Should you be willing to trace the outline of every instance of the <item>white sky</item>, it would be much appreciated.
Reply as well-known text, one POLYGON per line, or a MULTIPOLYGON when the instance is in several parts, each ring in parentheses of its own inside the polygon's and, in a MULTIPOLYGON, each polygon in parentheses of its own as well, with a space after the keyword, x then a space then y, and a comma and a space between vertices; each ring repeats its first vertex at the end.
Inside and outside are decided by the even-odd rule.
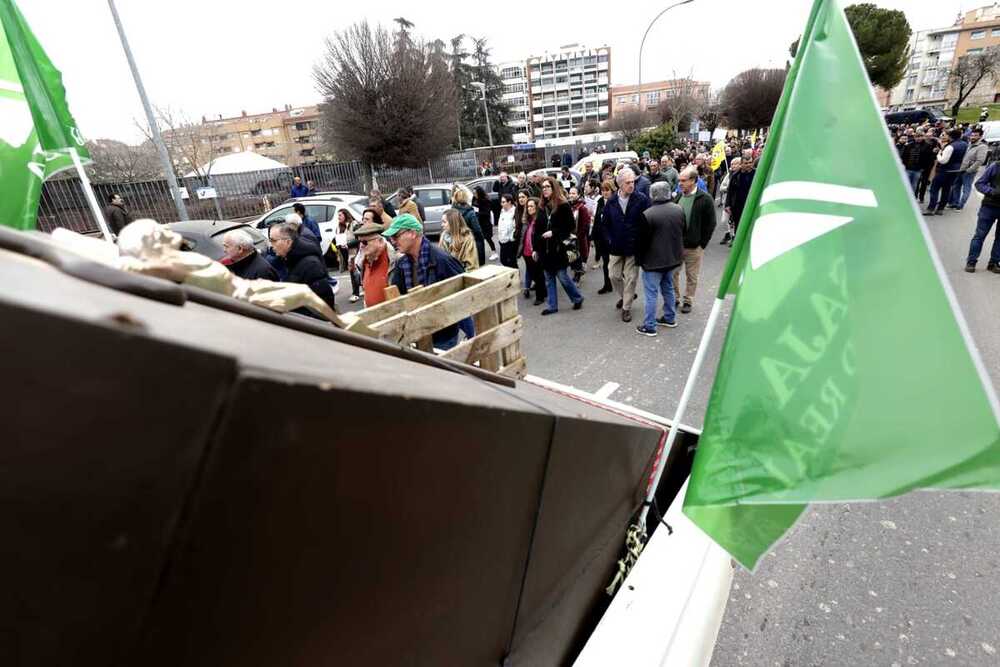
MULTIPOLYGON (((628 3, 577 1, 551 3, 451 2, 297 0, 291 3, 260 0, 175 0, 166 4, 144 0, 117 0, 117 5, 148 93, 155 105, 168 106, 196 120, 206 116, 261 112, 285 105, 302 106, 320 101, 311 77, 312 66, 322 54, 324 37, 362 18, 391 25, 391 18, 402 16, 415 23, 414 32, 422 38, 447 40, 460 33, 487 37, 496 62, 521 59, 571 43, 611 46, 611 78, 614 85, 636 83, 639 42, 649 20, 673 1, 628 3)), ((643 80, 654 81, 689 74, 720 88, 735 74, 749 67, 783 67, 789 46, 803 28, 812 0, 696 0, 666 13, 651 30, 644 49, 643 80)), ((133 121, 144 115, 105 0, 19 0, 19 7, 56 66, 63 72, 70 107, 85 137, 137 141, 142 138, 133 121)), ((904 10, 913 30, 951 25, 958 12, 987 4, 985 0, 874 0, 880 6, 904 10)))

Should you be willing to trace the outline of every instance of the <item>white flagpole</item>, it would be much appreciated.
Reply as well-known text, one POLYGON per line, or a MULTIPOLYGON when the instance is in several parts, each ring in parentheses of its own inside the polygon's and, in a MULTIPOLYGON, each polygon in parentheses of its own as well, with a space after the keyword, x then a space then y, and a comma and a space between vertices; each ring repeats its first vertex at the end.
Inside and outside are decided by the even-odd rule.
POLYGON ((91 184, 80 159, 77 149, 75 147, 69 149, 74 164, 81 181, 82 186, 93 214, 106 241, 113 243, 112 235, 97 200, 91 184))
POLYGON ((675 441, 698 375, 704 362, 708 347, 717 324, 724 300, 717 297, 714 302, 693 363, 672 420, 671 426, 659 461, 654 479, 650 487, 639 518, 640 529, 645 530, 647 515, 652 504, 655 493, 665 469, 668 458, 675 441))

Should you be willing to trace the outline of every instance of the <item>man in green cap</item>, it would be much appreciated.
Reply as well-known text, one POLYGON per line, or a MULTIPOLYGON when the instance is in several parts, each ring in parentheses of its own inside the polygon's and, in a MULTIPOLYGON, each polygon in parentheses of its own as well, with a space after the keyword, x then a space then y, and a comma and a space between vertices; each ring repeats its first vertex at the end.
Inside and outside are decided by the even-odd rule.
MULTIPOLYGON (((400 254, 396 263, 396 269, 391 281, 399 290, 400 294, 405 294, 411 289, 417 286, 428 286, 464 272, 464 268, 460 262, 442 249, 425 238, 423 234, 423 225, 411 214, 403 214, 394 218, 388 229, 382 233, 400 254)), ((451 325, 433 334, 434 346, 440 349, 450 349, 458 343, 459 324, 468 337, 475 335, 470 317, 467 321, 451 325)))

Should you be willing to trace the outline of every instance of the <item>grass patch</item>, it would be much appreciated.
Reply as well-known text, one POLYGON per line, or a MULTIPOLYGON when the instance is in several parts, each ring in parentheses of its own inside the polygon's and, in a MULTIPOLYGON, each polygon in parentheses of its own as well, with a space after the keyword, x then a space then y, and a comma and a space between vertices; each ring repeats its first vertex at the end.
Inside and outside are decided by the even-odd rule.
MULTIPOLYGON (((960 108, 957 118, 957 123, 975 123, 979 122, 979 116, 983 105, 960 108)), ((1000 120, 1000 104, 987 104, 990 114, 988 120, 1000 120)))

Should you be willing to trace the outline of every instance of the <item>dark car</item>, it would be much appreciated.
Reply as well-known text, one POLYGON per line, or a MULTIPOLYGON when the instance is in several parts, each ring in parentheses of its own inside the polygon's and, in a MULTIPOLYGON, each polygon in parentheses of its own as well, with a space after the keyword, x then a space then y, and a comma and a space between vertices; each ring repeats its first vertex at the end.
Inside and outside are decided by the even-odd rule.
POLYGON ((197 252, 214 260, 220 260, 224 255, 222 244, 222 238, 225 233, 234 230, 243 230, 253 238, 256 249, 263 254, 268 246, 268 239, 261 232, 249 225, 232 221, 206 220, 191 220, 166 224, 167 228, 181 235, 183 239, 182 250, 197 252))
POLYGON ((936 109, 919 109, 915 110, 893 112, 885 114, 885 122, 889 125, 914 124, 922 123, 928 121, 932 123, 936 123, 940 120, 946 121, 951 120, 936 109))

